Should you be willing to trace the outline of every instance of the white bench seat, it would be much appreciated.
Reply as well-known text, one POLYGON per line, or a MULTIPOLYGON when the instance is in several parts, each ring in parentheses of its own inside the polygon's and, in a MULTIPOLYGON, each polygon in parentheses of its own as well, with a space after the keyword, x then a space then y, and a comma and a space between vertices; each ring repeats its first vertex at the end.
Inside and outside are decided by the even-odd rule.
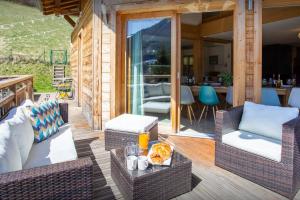
POLYGON ((237 131, 231 132, 222 136, 222 142, 230 146, 235 147, 254 154, 259 155, 272 160, 279 162, 281 161, 281 140, 277 140, 272 138, 267 137, 252 133, 245 131, 239 130, 237 131))
POLYGON ((67 161, 76 160, 77 158, 77 154, 74 143, 71 128, 69 124, 66 124, 59 128, 59 132, 47 139, 39 143, 35 143, 33 144, 27 160, 22 169, 26 169, 58 163, 67 161))

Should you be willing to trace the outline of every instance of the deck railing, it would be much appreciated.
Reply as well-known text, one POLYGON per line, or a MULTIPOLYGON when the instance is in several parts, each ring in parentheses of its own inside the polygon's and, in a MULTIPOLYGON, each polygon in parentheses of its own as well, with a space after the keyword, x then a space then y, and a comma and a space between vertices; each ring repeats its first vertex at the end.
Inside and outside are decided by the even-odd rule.
POLYGON ((0 119, 13 107, 20 105, 20 103, 26 99, 33 99, 33 76, 31 75, 22 75, 18 76, 0 76, 0 119))

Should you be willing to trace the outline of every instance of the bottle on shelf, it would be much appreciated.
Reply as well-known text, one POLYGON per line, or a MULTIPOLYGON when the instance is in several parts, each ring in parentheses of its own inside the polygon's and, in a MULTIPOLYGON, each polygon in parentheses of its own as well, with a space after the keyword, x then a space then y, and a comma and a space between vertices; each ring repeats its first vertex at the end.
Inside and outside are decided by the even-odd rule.
POLYGON ((276 83, 275 74, 273 74, 272 83, 272 85, 270 86, 275 87, 276 85, 276 83))
POLYGON ((281 87, 282 83, 281 85, 282 82, 280 76, 280 74, 278 74, 277 87, 281 87))

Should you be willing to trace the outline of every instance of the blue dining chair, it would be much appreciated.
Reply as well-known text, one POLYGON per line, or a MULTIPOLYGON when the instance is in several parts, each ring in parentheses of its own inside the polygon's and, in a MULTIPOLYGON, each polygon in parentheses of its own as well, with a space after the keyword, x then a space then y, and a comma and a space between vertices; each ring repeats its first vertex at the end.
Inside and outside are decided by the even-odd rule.
POLYGON ((277 92, 274 88, 262 88, 261 99, 261 104, 273 106, 281 106, 281 105, 277 92))
POLYGON ((202 118, 205 111, 206 111, 206 113, 205 118, 206 118, 209 106, 210 107, 212 107, 213 111, 213 116, 215 121, 215 109, 218 110, 217 104, 218 106, 219 102, 219 99, 216 92, 214 88, 210 86, 201 86, 199 90, 199 97, 198 95, 199 100, 204 106, 202 111, 198 122, 200 122, 202 118))
POLYGON ((288 102, 288 105, 292 107, 295 107, 300 109, 300 88, 293 88, 291 91, 288 102))

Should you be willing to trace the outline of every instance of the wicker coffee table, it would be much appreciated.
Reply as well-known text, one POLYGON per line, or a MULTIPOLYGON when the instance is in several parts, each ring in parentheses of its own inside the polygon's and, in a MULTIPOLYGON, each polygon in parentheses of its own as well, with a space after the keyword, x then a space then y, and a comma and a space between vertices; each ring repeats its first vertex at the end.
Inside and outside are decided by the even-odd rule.
POLYGON ((141 200, 148 199, 170 199, 185 193, 191 191, 191 181, 192 175, 191 171, 192 167, 192 162, 181 154, 177 152, 173 152, 173 158, 172 163, 170 167, 150 166, 145 171, 135 170, 133 171, 127 170, 124 155, 124 149, 111 150, 111 174, 112 178, 118 187, 120 191, 125 199, 137 199, 141 200))

